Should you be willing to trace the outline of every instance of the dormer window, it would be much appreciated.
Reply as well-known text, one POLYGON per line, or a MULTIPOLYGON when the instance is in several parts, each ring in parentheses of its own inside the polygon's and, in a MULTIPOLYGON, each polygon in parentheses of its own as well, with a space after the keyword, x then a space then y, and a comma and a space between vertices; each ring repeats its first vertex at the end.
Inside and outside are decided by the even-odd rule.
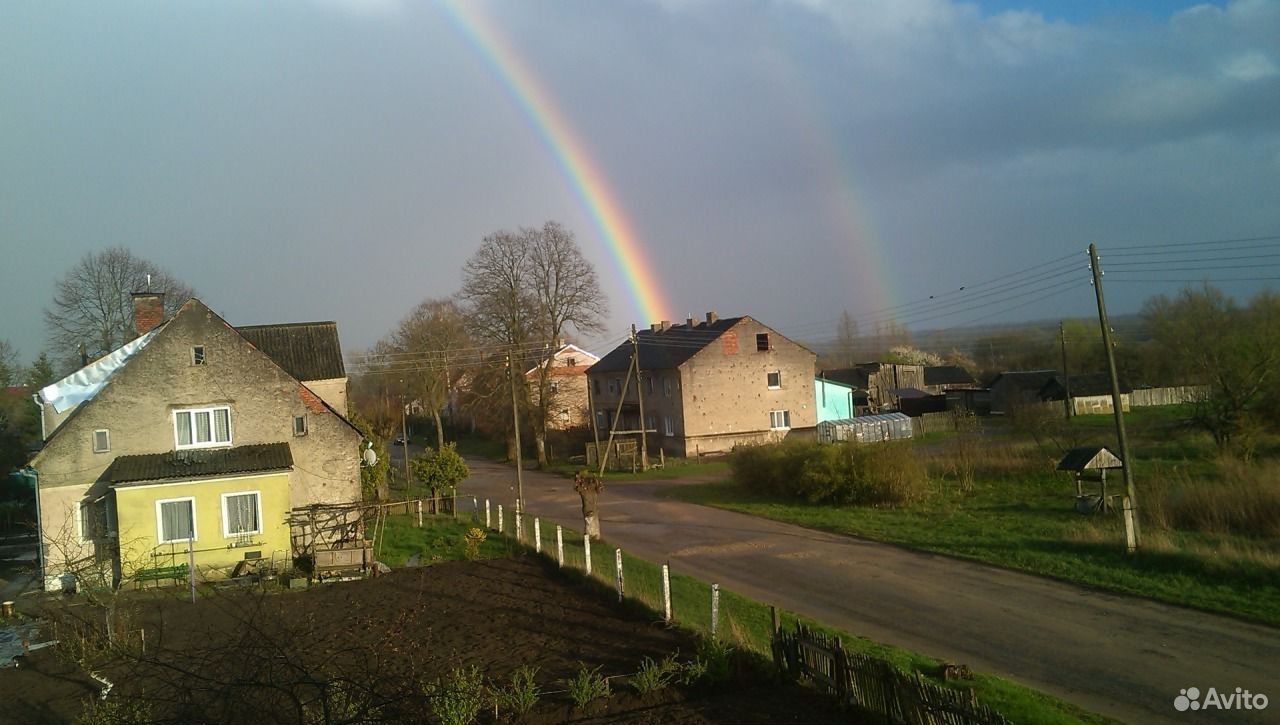
POLYGON ((205 350, 204 346, 193 346, 191 349, 191 353, 192 365, 205 365, 205 350))

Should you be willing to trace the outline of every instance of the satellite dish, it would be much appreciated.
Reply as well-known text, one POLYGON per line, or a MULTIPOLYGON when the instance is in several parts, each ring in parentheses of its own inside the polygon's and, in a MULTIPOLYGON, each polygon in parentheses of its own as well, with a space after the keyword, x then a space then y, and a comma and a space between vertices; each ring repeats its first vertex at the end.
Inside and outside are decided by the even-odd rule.
POLYGON ((378 457, 371 447, 365 450, 362 455, 363 461, 366 466, 374 466, 378 459, 378 457))

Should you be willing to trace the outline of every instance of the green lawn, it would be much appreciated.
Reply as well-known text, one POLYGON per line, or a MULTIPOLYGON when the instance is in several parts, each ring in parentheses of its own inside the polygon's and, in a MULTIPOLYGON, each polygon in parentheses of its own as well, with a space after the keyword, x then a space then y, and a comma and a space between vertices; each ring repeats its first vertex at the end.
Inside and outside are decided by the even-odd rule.
MULTIPOLYGON (((465 556, 464 535, 469 528, 477 525, 470 516, 462 516, 457 520, 443 515, 437 516, 423 515, 423 528, 416 527, 416 515, 388 515, 375 543, 375 558, 392 567, 403 567, 414 554, 418 554, 420 565, 426 566, 436 562, 463 560, 465 556)), ((516 545, 492 532, 479 547, 479 558, 486 559, 507 556, 521 549, 516 545)), ((373 532, 372 521, 368 525, 368 532, 373 532)))
MULTIPOLYGON (((1145 528, 1146 546, 1132 557, 1124 552, 1124 534, 1120 516, 1084 516, 1073 511, 1074 484, 1069 475, 1052 470, 1056 453, 1051 449, 1028 451, 1024 442, 1022 454, 1030 463, 1009 462, 1010 470, 998 470, 999 451, 992 452, 991 470, 979 470, 971 492, 961 491, 953 473, 931 462, 929 489, 923 500, 899 507, 840 506, 807 503, 757 494, 728 481, 684 485, 670 489, 666 494, 689 502, 719 507, 819 529, 881 540, 1117 591, 1280 625, 1280 543, 1273 538, 1145 528)), ((1146 485, 1175 469, 1195 480, 1213 475, 1212 443, 1202 434, 1178 424, 1189 412, 1185 408, 1141 409, 1128 416, 1141 503, 1146 485)), ((1073 420, 1075 442, 1107 443, 1114 434, 1111 416, 1086 416, 1073 420)), ((1018 431, 1006 422, 1007 430, 987 431, 992 442, 1016 436, 1018 431)), ((916 449, 921 456, 943 456, 935 440, 916 449)), ((1118 474, 1112 478, 1114 493, 1122 493, 1123 485, 1118 474)))

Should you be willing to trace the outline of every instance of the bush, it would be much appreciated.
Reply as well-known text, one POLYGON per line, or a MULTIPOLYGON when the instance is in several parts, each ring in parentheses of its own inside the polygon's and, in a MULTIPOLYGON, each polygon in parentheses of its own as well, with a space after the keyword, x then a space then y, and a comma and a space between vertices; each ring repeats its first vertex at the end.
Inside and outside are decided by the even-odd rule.
POLYGON ((513 719, 518 721, 528 715, 541 697, 541 689, 536 683, 536 677, 539 667, 524 665, 517 669, 512 675, 510 685, 502 688, 494 688, 493 692, 495 700, 499 708, 515 716, 513 719))
POLYGON ((455 668, 449 675, 427 685, 424 689, 427 696, 433 713, 442 725, 470 725, 475 719, 483 705, 484 687, 484 678, 479 666, 455 668))
POLYGON ((411 461, 412 472, 416 479, 441 495, 449 495, 460 482, 466 479, 469 474, 469 469, 462 456, 458 454, 454 443, 446 443, 444 447, 437 451, 429 448, 420 456, 411 461))
POLYGON ((876 505, 895 505, 907 503, 922 497, 926 481, 925 469, 909 443, 858 444, 853 442, 831 444, 797 441, 785 441, 778 444, 745 447, 735 450, 729 461, 734 481, 757 493, 784 498, 798 498, 813 503, 876 505))
POLYGON ((1280 463, 1272 462, 1253 464, 1225 456, 1217 462, 1217 480, 1194 479, 1184 471, 1160 471, 1145 480, 1138 479, 1143 490, 1139 497, 1139 506, 1144 522, 1157 528, 1272 538, 1280 537, 1280 463))
POLYGON ((579 672, 572 678, 564 682, 577 709, 581 710, 592 701, 610 696, 610 686, 608 680, 598 672, 601 668, 588 669, 585 664, 581 664, 579 672))
POLYGON ((91 698, 83 700, 81 712, 77 721, 80 725, 139 725, 153 721, 153 713, 150 703, 115 696, 103 699, 91 698))
POLYGON ((680 667, 675 655, 670 655, 659 662, 647 657, 643 658, 639 671, 631 679, 631 686, 641 695, 666 688, 679 673, 680 667))

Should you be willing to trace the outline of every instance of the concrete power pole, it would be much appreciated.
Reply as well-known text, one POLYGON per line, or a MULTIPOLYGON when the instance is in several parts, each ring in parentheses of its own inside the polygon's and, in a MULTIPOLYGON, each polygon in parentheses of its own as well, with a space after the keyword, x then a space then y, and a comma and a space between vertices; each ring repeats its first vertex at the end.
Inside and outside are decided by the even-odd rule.
POLYGON ((1065 400, 1064 406, 1065 410, 1065 417, 1069 420, 1072 416, 1072 404, 1065 335, 1064 323, 1060 321, 1060 334, 1065 400))
POLYGON ((520 435, 517 390, 514 353, 508 353, 508 362, 510 377, 512 396, 513 424, 515 451, 515 461, 517 485, 516 514, 518 518, 524 512, 523 499, 523 486, 521 440, 520 435))
POLYGON ((1103 342, 1106 354, 1112 392, 1112 399, 1126 491, 1130 510, 1125 512, 1127 528, 1131 526, 1132 532, 1131 541, 1133 549, 1140 548, 1140 531, 1136 512, 1138 507, 1132 469, 1132 462, 1124 422, 1122 403, 1110 326, 1107 317, 1101 280, 1102 274, 1095 244, 1091 243, 1088 248, 1092 278, 1098 310, 1103 342))
POLYGON ((645 419, 643 397, 643 385, 639 361, 638 335, 634 323, 631 327, 631 340, 633 347, 633 356, 636 379, 636 385, 639 419, 641 458, 641 470, 648 470, 647 444, 647 424, 645 419))

